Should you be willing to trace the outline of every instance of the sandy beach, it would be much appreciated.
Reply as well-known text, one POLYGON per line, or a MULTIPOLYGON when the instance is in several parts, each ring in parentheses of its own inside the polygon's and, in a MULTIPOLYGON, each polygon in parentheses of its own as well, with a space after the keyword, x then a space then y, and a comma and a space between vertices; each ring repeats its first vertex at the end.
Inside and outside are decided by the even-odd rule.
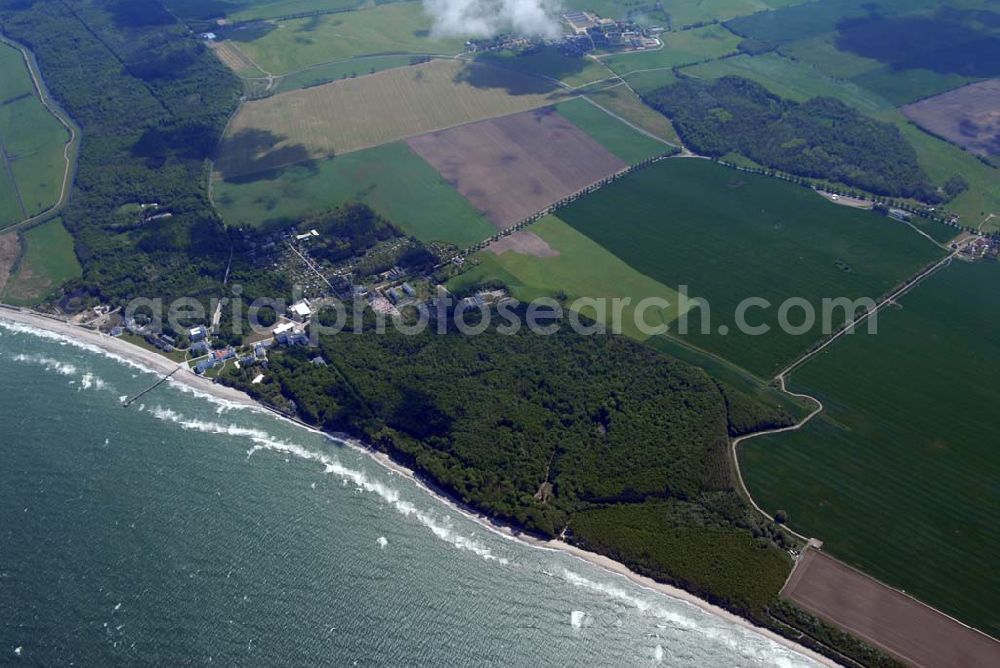
MULTIPOLYGON (((764 628, 758 627, 747 620, 678 588, 661 583, 632 571, 627 566, 602 555, 584 550, 559 540, 542 540, 526 535, 473 510, 463 507, 425 483, 417 473, 393 461, 384 453, 375 451, 364 444, 343 434, 328 435, 367 453, 377 462, 396 473, 406 477, 456 511, 475 521, 489 531, 540 549, 557 550, 629 580, 648 590, 684 601, 729 622, 751 630, 826 666, 838 666, 832 660, 764 628)), ((113 337, 50 316, 0 305, 0 319, 58 335, 96 348, 127 361, 164 375, 177 369, 177 364, 160 355, 113 337)), ((260 410, 271 411, 242 392, 213 382, 182 368, 169 379, 217 399, 260 410)), ((317 430, 296 420, 289 420, 311 431, 317 430)))

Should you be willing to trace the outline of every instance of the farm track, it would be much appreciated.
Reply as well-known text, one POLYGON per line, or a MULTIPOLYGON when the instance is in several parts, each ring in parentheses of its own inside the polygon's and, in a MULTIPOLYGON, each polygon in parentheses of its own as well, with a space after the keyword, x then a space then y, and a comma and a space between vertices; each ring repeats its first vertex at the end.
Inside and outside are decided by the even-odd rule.
MULTIPOLYGON (((2 161, 7 177, 12 187, 20 211, 23 218, 27 218, 28 214, 21 193, 11 166, 11 160, 3 143, 0 141, 0 161, 2 161)), ((13 226, 4 229, 13 229, 13 226)))
MULTIPOLYGON (((741 493, 760 514, 773 522, 774 518, 756 503, 745 483, 739 463, 738 452, 739 445, 754 438, 781 433, 797 431, 804 427, 825 409, 821 400, 811 395, 791 391, 787 386, 788 377, 791 372, 830 346, 843 336, 851 332, 885 307, 891 304, 942 268, 950 264, 959 252, 954 251, 928 268, 923 269, 885 297, 875 306, 845 325, 820 345, 805 353, 785 367, 774 379, 783 393, 795 399, 805 400, 814 404, 815 408, 804 418, 794 425, 775 429, 770 429, 738 437, 731 441, 731 452, 741 493)), ((809 542, 809 538, 784 525, 784 529, 797 538, 809 542)))

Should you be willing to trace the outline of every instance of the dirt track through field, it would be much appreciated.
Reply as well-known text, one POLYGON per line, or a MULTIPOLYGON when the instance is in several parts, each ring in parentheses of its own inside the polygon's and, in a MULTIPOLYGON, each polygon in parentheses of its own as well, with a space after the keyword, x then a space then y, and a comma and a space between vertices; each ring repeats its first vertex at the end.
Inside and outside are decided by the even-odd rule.
POLYGON ((440 174, 501 230, 547 207, 553 203, 627 167, 626 163, 609 152, 588 135, 550 108, 546 108, 467 125, 410 139, 409 146, 437 169, 440 174))
POLYGON ((1000 666, 1000 642, 964 625, 910 597, 877 581, 817 550, 807 549, 780 594, 810 612, 849 631, 864 640, 905 661, 921 667, 960 666, 1000 666))

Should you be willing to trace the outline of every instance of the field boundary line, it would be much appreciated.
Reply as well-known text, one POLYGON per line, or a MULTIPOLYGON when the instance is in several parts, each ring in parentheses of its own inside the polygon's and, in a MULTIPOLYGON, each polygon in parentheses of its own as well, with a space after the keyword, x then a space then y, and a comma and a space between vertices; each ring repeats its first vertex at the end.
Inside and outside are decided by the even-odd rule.
POLYGON ((844 325, 835 333, 820 344, 793 361, 782 370, 774 379, 780 381, 794 370, 822 351, 844 335, 850 333, 859 325, 886 306, 918 285, 924 280, 944 266, 948 265, 958 255, 959 251, 955 250, 929 267, 923 269, 915 275, 908 279, 898 288, 893 291, 872 308, 868 309, 861 315, 844 325))
MULTIPOLYGON (((31 77, 34 91, 43 106, 69 133, 69 138, 65 144, 63 154, 65 165, 60 194, 56 203, 42 212, 4 229, 11 230, 32 225, 52 217, 65 206, 73 176, 76 149, 80 134, 68 114, 64 117, 62 111, 51 101, 33 56, 26 48, 0 34, 0 41, 19 51, 31 77)), ((15 191, 20 193, 15 182, 15 191)), ((6 162, 6 155, 4 151, 4 161, 6 162)), ((22 213, 24 209, 22 201, 22 213)))
MULTIPOLYGON (((861 576, 874 582, 880 586, 899 594, 927 609, 948 619, 988 639, 995 643, 1000 644, 1000 640, 989 634, 960 620, 917 598, 905 591, 892 586, 856 567, 836 557, 819 547, 814 548, 824 558, 830 560, 861 576)), ((878 646, 882 646, 872 640, 866 640, 878 646)), ((786 580, 786 584, 779 593, 783 592, 788 583, 786 580)))
MULTIPOLYGON (((738 446, 752 438, 800 430, 826 408, 820 399, 814 396, 790 390, 787 385, 787 378, 790 373, 834 343, 869 318, 904 294, 916 287, 924 280, 949 264, 960 252, 956 250, 932 265, 923 269, 885 297, 877 304, 841 327, 837 332, 822 343, 804 354, 785 367, 775 378, 782 392, 794 398, 807 400, 815 404, 815 409, 803 419, 794 425, 747 434, 731 440, 731 450, 740 490, 754 508, 773 523, 774 517, 761 508, 753 498, 744 480, 738 457, 738 446)), ((808 543, 810 539, 785 524, 780 524, 783 528, 791 534, 808 543)))
POLYGON ((581 98, 610 116, 615 119, 641 134, 656 141, 671 147, 681 149, 682 147, 672 143, 634 124, 591 99, 585 94, 581 94, 581 98))
MULTIPOLYGON (((28 217, 28 213, 24 204, 23 198, 13 172, 10 159, 5 146, 0 137, 0 161, 3 161, 4 170, 13 190, 17 204, 22 216, 22 224, 24 219, 28 217)), ((15 223, 11 228, 21 223, 15 223)))

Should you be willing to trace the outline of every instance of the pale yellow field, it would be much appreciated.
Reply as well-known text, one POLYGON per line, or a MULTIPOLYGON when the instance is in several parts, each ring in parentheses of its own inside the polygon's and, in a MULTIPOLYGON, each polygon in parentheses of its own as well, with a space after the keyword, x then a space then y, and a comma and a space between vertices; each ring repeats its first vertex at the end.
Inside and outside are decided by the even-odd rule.
POLYGON ((447 60, 438 60, 418 65, 390 70, 355 79, 348 79, 312 88, 290 92, 246 103, 231 123, 216 163, 216 168, 221 178, 232 178, 308 160, 346 153, 474 121, 497 117, 544 106, 566 99, 567 94, 544 80, 490 66, 447 60))

